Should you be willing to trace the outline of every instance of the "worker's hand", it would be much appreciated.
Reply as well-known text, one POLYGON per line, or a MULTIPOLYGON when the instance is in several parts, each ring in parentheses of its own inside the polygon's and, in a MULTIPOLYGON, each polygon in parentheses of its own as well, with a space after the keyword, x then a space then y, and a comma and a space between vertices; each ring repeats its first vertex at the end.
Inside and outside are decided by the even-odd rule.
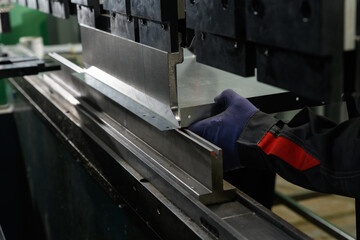
POLYGON ((239 161, 237 141, 244 128, 244 127, 249 119, 258 109, 246 99, 240 96, 232 90, 229 89, 224 91, 214 99, 216 104, 225 109, 223 112, 217 115, 193 124, 189 128, 190 130, 199 135, 223 149, 224 170, 231 170, 240 167, 241 165, 239 161))

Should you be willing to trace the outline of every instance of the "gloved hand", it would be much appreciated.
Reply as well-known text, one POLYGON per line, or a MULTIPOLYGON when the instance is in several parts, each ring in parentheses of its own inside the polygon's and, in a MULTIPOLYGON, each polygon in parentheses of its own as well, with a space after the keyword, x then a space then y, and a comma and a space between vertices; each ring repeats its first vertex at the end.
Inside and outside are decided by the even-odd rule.
POLYGON ((217 115, 193 124, 188 128, 192 131, 223 149, 223 159, 224 171, 235 169, 241 166, 238 153, 237 141, 244 128, 244 127, 251 116, 259 110, 246 99, 240 96, 232 90, 227 89, 214 99, 216 104, 225 109, 223 112, 217 115))

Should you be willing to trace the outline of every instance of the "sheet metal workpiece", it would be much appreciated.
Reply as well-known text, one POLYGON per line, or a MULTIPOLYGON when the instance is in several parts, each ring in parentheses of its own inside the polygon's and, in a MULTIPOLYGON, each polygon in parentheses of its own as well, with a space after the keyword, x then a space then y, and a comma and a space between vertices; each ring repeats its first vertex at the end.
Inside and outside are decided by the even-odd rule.
MULTIPOLYGON (((304 235, 250 199, 237 192, 234 198, 218 199, 208 206, 204 205, 196 195, 187 189, 186 185, 195 191, 198 187, 200 182, 207 184, 201 178, 207 178, 205 174, 210 167, 209 163, 221 165, 220 158, 211 160, 211 156, 221 155, 215 147, 190 133, 177 130, 161 132, 126 110, 114 104, 110 100, 72 76, 73 71, 79 74, 84 70, 67 61, 63 61, 62 71, 42 76, 34 76, 10 80, 17 90, 28 99, 33 106, 54 131, 72 148, 91 175, 104 186, 106 191, 113 197, 120 195, 147 223, 162 239, 211 239, 215 238, 222 239, 307 239, 304 235), (178 178, 176 171, 170 172, 169 169, 182 171, 184 175, 184 181, 178 178), (106 161, 94 158, 99 150, 102 156, 108 156, 106 161), (114 115, 120 116, 117 122, 113 120, 114 115), (185 171, 192 171, 196 176, 190 175, 185 171), (94 142, 91 149, 86 143, 94 142), (94 107, 93 102, 96 98, 98 105, 94 107), (182 234, 177 233, 180 228, 182 234), (198 178, 194 182, 193 177, 198 178)), ((221 167, 217 173, 222 174, 221 167)))
POLYGON ((176 78, 176 64, 182 61, 181 53, 169 53, 156 49, 92 28, 81 26, 81 34, 83 50, 83 57, 85 66, 94 66, 112 76, 118 79, 136 92, 142 93, 147 99, 134 101, 148 108, 150 112, 143 117, 137 110, 137 107, 129 109, 143 119, 162 129, 171 129, 179 127, 177 110, 178 108, 176 78), (156 122, 165 120, 168 121, 168 125, 160 125, 156 122), (92 46, 103 46, 98 48, 92 46))
POLYGON ((266 112, 272 112, 297 109, 305 104, 299 96, 284 96, 288 100, 286 104, 279 105, 277 110, 265 103, 272 99, 270 95, 274 95, 274 100, 278 99, 278 94, 285 94, 284 90, 257 82, 255 78, 245 78, 201 64, 196 62, 195 55, 186 50, 184 58, 182 50, 177 53, 170 53, 156 49, 89 27, 81 26, 82 43, 85 66, 93 68, 77 78, 86 79, 95 84, 104 84, 108 86, 103 88, 110 90, 106 94, 111 93, 118 99, 118 103, 139 117, 161 130, 167 130, 185 127, 198 120, 211 116, 215 112, 213 98, 229 87, 233 89, 246 98, 260 98, 268 94, 266 101, 255 100, 259 108, 266 112), (120 101, 124 96, 129 101, 120 101), (103 46, 96 49, 92 46, 103 46), (103 79, 108 79, 107 85, 103 79))
MULTIPOLYGON (((111 80, 111 76, 105 76, 100 71, 92 68, 75 73, 71 75, 69 83, 82 97, 95 104, 111 117, 124 124, 139 138, 151 147, 157 150, 162 156, 147 153, 156 158, 156 165, 160 165, 162 173, 170 177, 200 201, 208 204, 214 202, 221 201, 234 196, 230 186, 223 185, 222 174, 222 154, 219 148, 200 139, 195 137, 197 144, 193 144, 188 135, 180 131, 173 132, 169 131, 164 132, 158 131, 154 131, 154 127, 145 125, 140 128, 136 126, 141 125, 142 119, 128 121, 126 114, 119 112, 119 102, 127 101, 131 104, 137 104, 129 100, 128 96, 122 96, 121 91, 122 86, 111 80), (108 80, 106 82, 97 80, 99 78, 108 80), (197 169, 202 169, 200 173, 197 169)), ((69 66, 74 72, 79 69, 74 67, 64 59, 57 55, 52 54, 53 57, 63 64, 63 69, 69 66)), ((138 143, 142 146, 137 146, 144 151, 148 148, 146 144, 138 143)), ((106 138, 103 138, 105 142, 110 141, 106 138)), ((136 161, 129 162, 130 166, 136 161)), ((135 91, 132 89, 126 88, 126 90, 135 91)), ((141 164, 137 167, 141 168, 141 164)), ((141 174, 146 174, 146 171, 141 174)))

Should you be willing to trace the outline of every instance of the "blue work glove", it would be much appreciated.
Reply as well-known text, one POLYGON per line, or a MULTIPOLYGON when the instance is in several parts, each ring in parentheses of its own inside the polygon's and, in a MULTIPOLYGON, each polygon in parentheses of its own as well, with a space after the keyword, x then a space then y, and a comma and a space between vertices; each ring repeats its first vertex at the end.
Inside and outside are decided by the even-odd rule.
POLYGON ((238 154, 238 150, 237 141, 244 128, 245 125, 252 115, 258 111, 258 109, 246 99, 240 96, 232 90, 227 89, 214 99, 215 103, 220 107, 225 109, 223 112, 217 115, 193 124, 188 128, 193 132, 213 143, 223 149, 223 163, 224 171, 235 169, 241 166, 238 154))

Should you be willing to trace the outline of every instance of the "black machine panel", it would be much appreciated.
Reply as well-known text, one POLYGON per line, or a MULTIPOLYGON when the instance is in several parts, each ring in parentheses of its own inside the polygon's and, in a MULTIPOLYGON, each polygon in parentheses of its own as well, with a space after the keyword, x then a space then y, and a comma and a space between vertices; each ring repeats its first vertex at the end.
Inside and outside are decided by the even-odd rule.
POLYGON ((201 32, 196 32, 194 45, 195 47, 196 59, 198 62, 206 64, 227 71, 244 76, 254 76, 255 52, 253 48, 245 43, 245 41, 238 40, 220 36, 213 34, 201 32))
POLYGON ((139 42, 146 45, 165 51, 170 52, 174 52, 178 51, 178 36, 177 28, 176 24, 172 26, 171 22, 158 22, 145 19, 139 19, 139 42))
POLYGON ((99 5, 97 1, 95 0, 71 0, 71 3, 75 4, 80 5, 91 7, 97 6, 99 5))
POLYGON ((320 101, 339 101, 343 88, 344 76, 343 72, 344 30, 344 1, 340 0, 330 2, 323 0, 295 0, 291 1, 283 0, 246 0, 246 39, 257 46, 257 58, 258 80, 276 86, 286 89, 305 97, 320 101))
POLYGON ((246 0, 246 22, 247 40, 265 45, 272 46, 315 55, 330 55, 343 49, 344 0, 333 0, 330 5, 328 0, 321 0, 246 0))
POLYGON ((196 31, 195 37, 194 48, 197 57, 197 61, 221 69, 246 77, 254 75, 255 59, 255 53, 252 46, 245 41, 245 1, 233 0, 224 1, 190 0, 186 0, 186 21, 187 27, 196 31))
POLYGON ((126 15, 130 15, 130 7, 129 0, 104 0, 103 3, 103 8, 106 10, 113 12, 120 13, 126 15))
POLYGON ((342 69, 343 60, 342 55, 338 56, 331 56, 315 57, 312 55, 288 51, 277 48, 272 48, 264 46, 258 46, 256 51, 257 69, 257 79, 260 81, 289 90, 304 97, 319 101, 339 101, 343 87, 342 81, 343 77, 343 67, 342 69))
POLYGON ((160 22, 163 22, 173 20, 177 20, 177 0, 132 0, 130 1, 131 9, 131 14, 134 16, 160 22))
POLYGON ((186 15, 187 27, 198 31, 210 33, 219 35, 231 38, 244 38, 245 30, 245 2, 237 0, 220 1, 198 0, 186 0, 186 15))
POLYGON ((344 1, 340 0, 329 2, 325 0, 235 0, 218 1, 212 0, 186 0, 186 27, 195 31, 195 40, 192 46, 197 56, 197 61, 215 67, 246 77, 254 75, 254 69, 257 68, 257 80, 289 90, 301 96, 323 102, 340 101, 345 81, 353 81, 351 74, 344 73, 344 64, 353 61, 347 58, 352 54, 344 54, 344 1))
POLYGON ((138 26, 138 21, 136 18, 129 16, 117 13, 112 13, 111 16, 110 25, 111 29, 111 33, 118 36, 138 42, 138 34, 137 30, 138 26))

